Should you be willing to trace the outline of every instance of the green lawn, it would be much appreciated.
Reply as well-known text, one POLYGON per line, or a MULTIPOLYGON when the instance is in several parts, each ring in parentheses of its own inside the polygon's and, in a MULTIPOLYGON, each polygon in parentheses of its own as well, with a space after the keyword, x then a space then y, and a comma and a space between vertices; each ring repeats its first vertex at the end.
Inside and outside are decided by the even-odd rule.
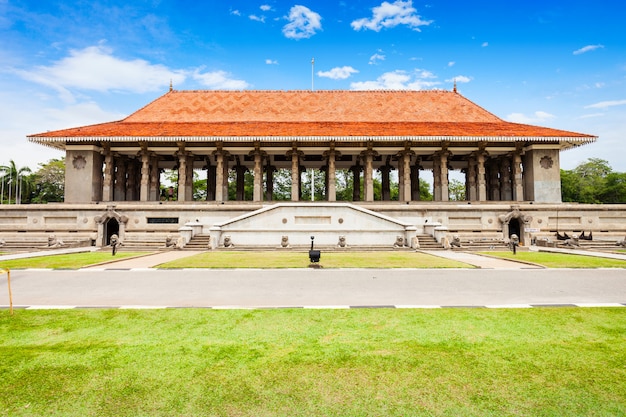
POLYGON ((479 416, 626 416, 626 308, 546 308, 522 310, 455 309, 427 310, 362 309, 356 310, 209 310, 181 309, 144 311, 116 310, 16 311, 12 318, 6 310, 0 312, 0 415, 13 416, 479 416))
POLYGON ((146 253, 138 252, 119 252, 113 257, 110 251, 99 251, 97 252, 89 252, 59 255, 43 256, 30 258, 0 261, 0 268, 16 269, 35 268, 70 269, 77 269, 82 267, 107 261, 121 259, 140 255, 146 253))
MULTIPOLYGON (((202 253, 194 256, 159 265, 159 268, 307 268, 310 264, 307 252, 282 252, 278 251, 258 252, 217 251, 202 253)), ((379 252, 322 252, 319 265, 325 268, 474 268, 471 265, 417 252, 400 252, 383 251, 379 252)))
POLYGON ((626 261, 588 256, 569 254, 546 252, 540 252, 518 251, 515 255, 511 252, 505 251, 499 252, 482 252, 483 254, 491 256, 529 262, 541 265, 550 268, 626 268, 626 261))

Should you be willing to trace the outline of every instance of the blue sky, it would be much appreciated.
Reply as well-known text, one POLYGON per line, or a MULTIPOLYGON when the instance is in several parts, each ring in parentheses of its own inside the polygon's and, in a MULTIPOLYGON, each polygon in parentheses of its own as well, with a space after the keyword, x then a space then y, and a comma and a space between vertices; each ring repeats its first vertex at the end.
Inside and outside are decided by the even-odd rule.
POLYGON ((451 90, 455 79, 460 93, 505 120, 563 129, 600 136, 597 143, 561 153, 563 169, 571 169, 589 157, 605 158, 616 171, 626 172, 626 29, 626 4, 613 0, 581 1, 438 1, 392 1, 370 0, 287 1, 115 0, 45 1, 31 0, 0 0, 0 165, 12 159, 20 166, 34 167, 63 153, 27 142, 27 134, 121 119, 168 91, 170 79, 176 89, 443 89, 451 90))

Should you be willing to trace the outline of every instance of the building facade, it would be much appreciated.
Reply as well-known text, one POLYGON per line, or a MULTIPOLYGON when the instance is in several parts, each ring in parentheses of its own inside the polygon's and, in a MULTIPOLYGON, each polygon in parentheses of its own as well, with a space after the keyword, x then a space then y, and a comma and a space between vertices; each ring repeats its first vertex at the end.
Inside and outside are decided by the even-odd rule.
POLYGON ((273 201, 274 171, 287 168, 291 174, 291 202, 300 201, 302 171, 311 169, 324 171, 324 198, 330 202, 336 201, 336 170, 350 170, 354 184, 353 201, 374 202, 374 173, 382 182, 381 200, 390 200, 390 174, 395 170, 398 181, 398 201, 403 202, 419 201, 419 178, 426 171, 432 171, 434 201, 445 202, 449 199, 449 172, 456 169, 465 175, 466 199, 471 202, 518 202, 561 203, 559 152, 563 150, 596 141, 596 136, 535 126, 506 122, 454 91, 177 91, 170 91, 123 120, 32 135, 30 141, 64 150, 66 154, 65 203, 113 202, 156 202, 162 199, 161 172, 166 169, 177 169, 178 187, 174 197, 181 202, 192 201, 193 170, 202 170, 207 186, 206 201, 217 203, 228 202, 229 170, 236 172, 236 201, 244 200, 244 172, 252 172, 254 179, 253 202, 273 201))

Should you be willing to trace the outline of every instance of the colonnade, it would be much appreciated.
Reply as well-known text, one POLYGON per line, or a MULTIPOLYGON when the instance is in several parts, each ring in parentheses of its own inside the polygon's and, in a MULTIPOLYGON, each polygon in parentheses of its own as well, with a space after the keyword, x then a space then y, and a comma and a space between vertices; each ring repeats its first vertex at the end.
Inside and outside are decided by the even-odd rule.
MULTIPOLYGON (((491 156, 487 151, 479 149, 455 158, 452 150, 445 148, 427 155, 418 153, 420 148, 402 150, 392 154, 382 149, 376 150, 370 145, 364 150, 347 158, 341 158, 342 152, 331 145, 313 164, 305 161, 306 155, 311 155, 306 148, 294 147, 279 158, 257 145, 253 150, 242 153, 235 148, 225 149, 219 147, 209 155, 196 155, 182 148, 167 160, 178 173, 177 191, 175 198, 179 201, 193 201, 193 171, 200 163, 206 172, 207 200, 221 202, 228 201, 229 171, 233 169, 236 174, 236 201, 244 200, 244 174, 251 170, 254 179, 252 200, 256 202, 273 200, 274 173, 278 167, 291 170, 291 201, 299 201, 301 197, 301 179, 305 163, 324 172, 324 194, 327 201, 336 201, 336 169, 348 169, 353 175, 353 201, 374 201, 374 175, 375 169, 381 175, 381 201, 391 200, 391 172, 397 169, 398 187, 398 202, 416 201, 420 199, 419 187, 420 173, 426 170, 433 170, 433 201, 449 201, 449 173, 451 169, 458 169, 465 174, 466 201, 524 201, 523 162, 522 152, 510 152, 491 156), (363 184, 363 192, 361 196, 361 180, 363 184)), ((165 159, 157 153, 145 149, 134 156, 105 151, 103 160, 102 201, 157 201, 162 198, 160 176, 166 166, 165 159)), ((175 197, 165 190, 165 198, 175 197)))

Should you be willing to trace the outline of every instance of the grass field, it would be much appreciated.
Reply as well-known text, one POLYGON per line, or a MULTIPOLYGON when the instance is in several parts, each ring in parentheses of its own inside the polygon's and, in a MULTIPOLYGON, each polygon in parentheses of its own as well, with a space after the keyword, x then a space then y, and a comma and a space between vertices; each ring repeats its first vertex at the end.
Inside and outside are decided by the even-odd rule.
POLYGON ((118 260, 143 254, 142 252, 118 252, 114 257, 109 250, 105 251, 91 252, 45 256, 4 261, 0 261, 0 268, 16 269, 35 268, 68 269, 77 269, 86 266, 96 264, 114 259, 118 260))
POLYGON ((547 308, 522 310, 453 309, 433 310, 251 310, 224 311, 187 309, 142 311, 116 310, 18 311, 11 317, 6 310, 0 312, 0 416, 454 416, 626 416, 626 309, 547 308))
POLYGON ((507 259, 530 262, 544 266, 548 268, 626 268, 626 261, 588 256, 569 254, 546 252, 535 252, 519 251, 514 255, 512 252, 506 251, 500 252, 482 252, 487 255, 507 259))
MULTIPOLYGON (((266 252, 253 252, 217 251, 204 253, 159 265, 159 268, 307 268, 310 264, 307 252, 282 252, 278 251, 266 252)), ((445 259, 428 254, 412 252, 384 252, 323 252, 319 264, 325 268, 473 268, 473 266, 463 263, 445 259)))

